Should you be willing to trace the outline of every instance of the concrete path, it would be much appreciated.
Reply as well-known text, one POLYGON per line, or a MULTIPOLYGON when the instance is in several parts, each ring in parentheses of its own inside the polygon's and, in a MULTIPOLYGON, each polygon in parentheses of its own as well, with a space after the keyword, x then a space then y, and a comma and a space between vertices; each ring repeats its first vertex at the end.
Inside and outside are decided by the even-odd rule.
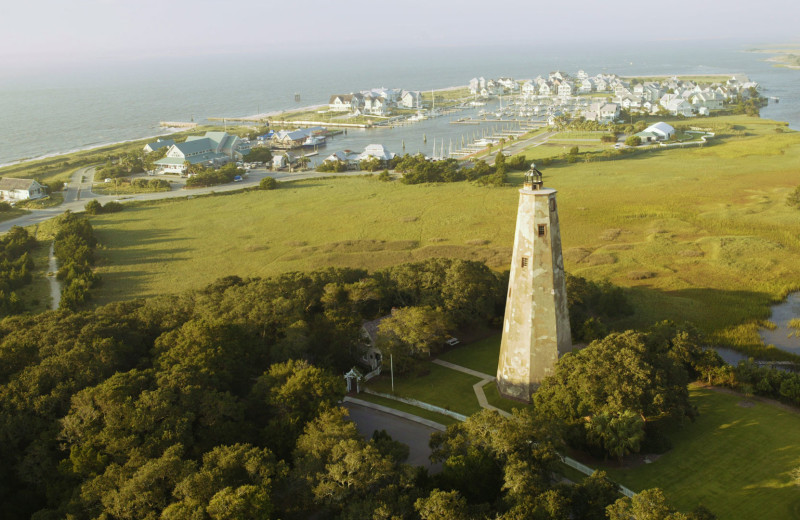
POLYGON ((496 378, 494 376, 474 370, 452 363, 439 359, 434 359, 432 362, 435 364, 454 370, 471 375, 478 378, 483 379, 493 380, 496 378))
POLYGON ((493 410, 506 417, 511 417, 511 414, 488 403, 483 387, 487 384, 495 381, 496 377, 465 367, 439 359, 435 359, 432 363, 454 370, 471 375, 475 377, 481 378, 481 381, 473 385, 473 389, 480 406, 485 409, 493 410))

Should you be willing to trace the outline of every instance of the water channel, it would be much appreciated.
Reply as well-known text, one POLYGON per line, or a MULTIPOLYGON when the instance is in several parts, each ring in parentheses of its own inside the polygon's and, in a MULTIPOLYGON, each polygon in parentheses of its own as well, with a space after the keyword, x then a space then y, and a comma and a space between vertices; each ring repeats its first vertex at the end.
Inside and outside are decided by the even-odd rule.
POLYGON ((777 348, 791 353, 800 355, 800 330, 793 329, 789 327, 789 322, 793 319, 800 319, 800 292, 796 292, 788 295, 785 301, 773 306, 770 320, 777 326, 774 330, 760 329, 759 333, 765 344, 772 344, 777 348))

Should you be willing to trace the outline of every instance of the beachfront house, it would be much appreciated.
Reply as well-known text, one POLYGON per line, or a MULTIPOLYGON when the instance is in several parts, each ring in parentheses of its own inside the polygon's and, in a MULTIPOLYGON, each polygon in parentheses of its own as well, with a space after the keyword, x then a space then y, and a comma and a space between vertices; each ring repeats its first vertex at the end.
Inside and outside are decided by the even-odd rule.
POLYGON ((169 148, 165 157, 154 163, 157 168, 157 173, 164 174, 168 173, 183 174, 187 173, 187 162, 189 166, 198 165, 204 167, 215 167, 223 165, 231 161, 238 161, 249 151, 249 147, 237 137, 223 132, 206 132, 205 136, 189 136, 184 143, 175 143, 169 148))
POLYGON ((149 153, 165 147, 169 147, 175 144, 175 141, 171 139, 163 139, 159 138, 156 142, 147 143, 144 147, 144 152, 149 153))
POLYGON ((31 179, 13 178, 0 178, 0 200, 10 202, 41 198, 46 195, 46 191, 44 187, 35 180, 31 179))

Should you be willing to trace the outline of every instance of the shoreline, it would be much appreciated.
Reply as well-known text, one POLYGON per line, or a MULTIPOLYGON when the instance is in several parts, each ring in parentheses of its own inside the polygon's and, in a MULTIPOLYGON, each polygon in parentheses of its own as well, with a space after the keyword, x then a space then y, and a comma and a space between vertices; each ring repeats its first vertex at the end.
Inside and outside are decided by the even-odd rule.
MULTIPOLYGON (((156 138, 171 135, 188 129, 165 127, 165 133, 151 135, 111 142, 90 145, 65 151, 54 152, 35 157, 19 159, 0 164, 0 169, 11 166, 17 166, 26 163, 50 159, 82 152, 90 151, 106 147, 120 145, 137 141, 156 138)), ((224 116, 224 120, 258 123, 263 119, 276 116, 276 115, 314 110, 328 106, 328 103, 320 104, 310 105, 290 110, 282 110, 272 111, 254 115, 228 118, 224 116)), ((452 86, 429 90, 420 90, 419 93, 428 92, 443 92, 461 89, 467 87, 467 85, 452 86)), ((214 126, 215 121, 206 116, 205 121, 214 126)), ((214 119, 223 120, 222 116, 214 119)))
POLYGON ((117 146, 142 140, 151 139, 170 135, 187 130, 182 128, 165 127, 165 133, 152 135, 112 142, 89 145, 84 147, 61 152, 55 152, 35 157, 20 159, 0 164, 0 168, 19 165, 29 162, 33 162, 46 159, 50 159, 82 152, 90 151, 111 146, 117 146))

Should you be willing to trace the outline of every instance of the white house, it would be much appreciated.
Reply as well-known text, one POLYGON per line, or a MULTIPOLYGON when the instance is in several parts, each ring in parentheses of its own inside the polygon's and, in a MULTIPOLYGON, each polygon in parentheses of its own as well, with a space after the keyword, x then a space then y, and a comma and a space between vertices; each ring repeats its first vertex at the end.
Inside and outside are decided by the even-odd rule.
POLYGON ((551 96, 552 94, 552 89, 550 85, 546 82, 542 82, 539 86, 539 95, 542 96, 551 96))
POLYGON ((697 108, 718 109, 723 109, 723 100, 714 91, 707 91, 694 94, 690 99, 691 104, 697 108))
POLYGON ((562 98, 566 98, 573 95, 573 86, 570 82, 566 81, 562 81, 558 88, 558 96, 562 98))
POLYGON ((479 81, 478 78, 472 78, 469 82, 469 89, 471 94, 475 95, 479 93, 480 89, 479 81))
POLYGON ((369 114, 382 116, 386 114, 388 101, 384 98, 380 96, 372 95, 367 95, 363 97, 364 101, 364 112, 369 114))
POLYGON ((363 96, 360 94, 355 94, 352 93, 348 94, 339 94, 331 96, 329 102, 329 110, 336 112, 349 112, 359 110, 363 105, 363 96))
POLYGON ((532 81, 529 80, 524 82, 522 86, 522 94, 525 99, 533 98, 536 94, 536 87, 532 81))
POLYGON ((345 165, 349 169, 357 169, 358 167, 359 158, 360 154, 349 150, 344 150, 335 152, 325 158, 323 162, 337 162, 345 165))
POLYGON ((419 91, 404 91, 399 101, 399 105, 406 108, 420 108, 420 103, 421 97, 419 91))
POLYGON ((668 101, 665 107, 672 115, 682 115, 686 117, 691 117, 693 114, 693 109, 691 104, 686 100, 681 97, 677 97, 668 101))
POLYGON ((358 157, 358 161, 374 158, 376 158, 383 162, 387 162, 394 158, 396 154, 388 151, 383 144, 370 144, 365 149, 358 157))
POLYGON ((604 103, 599 107, 598 112, 598 122, 605 123, 612 122, 619 118, 620 114, 620 109, 618 104, 612 103, 604 103))
POLYGON ((7 201, 17 201, 33 199, 37 199, 46 196, 45 188, 34 179, 10 178, 0 178, 0 200, 7 201))

